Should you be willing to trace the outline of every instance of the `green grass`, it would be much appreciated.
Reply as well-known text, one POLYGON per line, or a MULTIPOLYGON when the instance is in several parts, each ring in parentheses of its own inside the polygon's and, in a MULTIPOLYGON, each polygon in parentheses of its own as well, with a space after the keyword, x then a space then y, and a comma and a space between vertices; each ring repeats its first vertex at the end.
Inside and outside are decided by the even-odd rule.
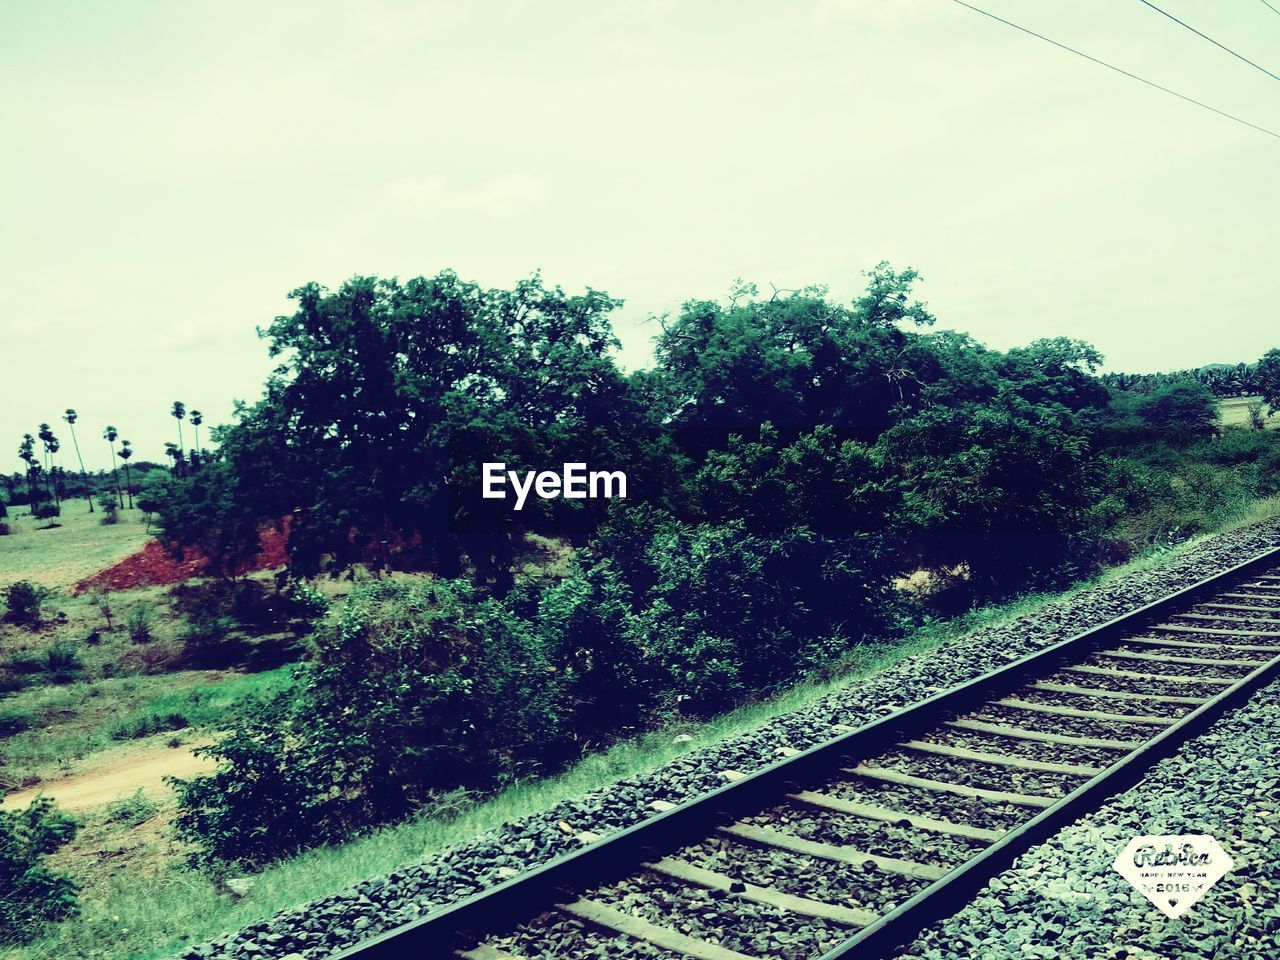
POLYGON ((61 525, 51 529, 39 529, 47 522, 34 520, 23 507, 10 507, 7 523, 12 533, 0 538, 0 587, 24 578, 51 587, 66 589, 137 550, 149 539, 140 511, 120 510, 120 522, 114 525, 100 525, 101 512, 88 514, 86 500, 64 501, 61 516, 51 521, 61 525))
MULTIPOLYGON (((1246 398, 1231 398, 1220 400, 1218 404, 1221 424, 1225 426, 1250 426, 1249 405, 1260 399, 1255 397, 1246 398)), ((1280 428, 1280 413, 1267 416, 1265 404, 1263 410, 1268 429, 1280 428)))
MULTIPOLYGON (((490 798, 452 797, 407 823, 382 829, 341 845, 314 850, 262 872, 249 894, 240 900, 220 891, 209 878, 179 867, 112 876, 83 899, 81 916, 54 929, 46 939, 24 948, 0 949, 0 960, 56 960, 69 956, 106 960, 161 960, 189 943, 200 942, 238 928, 281 909, 338 891, 364 878, 382 874, 506 823, 541 811, 625 777, 651 771, 679 755, 758 727, 778 716, 803 708, 825 695, 980 628, 996 626, 1036 611, 1047 603, 1153 566, 1198 542, 1153 551, 1062 593, 1026 596, 1010 603, 978 609, 959 617, 922 628, 901 642, 866 645, 843 663, 839 677, 826 682, 801 685, 776 698, 742 708, 708 723, 673 725, 592 755, 561 776, 518 784, 490 798), (676 744, 675 738, 683 733, 693 739, 676 744)), ((1227 526, 1234 527, 1280 515, 1280 497, 1256 504, 1227 526)))
POLYGON ((285 667, 260 673, 236 675, 211 683, 204 672, 106 679, 87 684, 29 687, 2 700, 4 709, 33 718, 30 728, 0 742, 0 780, 15 786, 64 764, 112 747, 122 740, 183 727, 215 728, 246 701, 270 696, 290 684, 291 668, 285 667))

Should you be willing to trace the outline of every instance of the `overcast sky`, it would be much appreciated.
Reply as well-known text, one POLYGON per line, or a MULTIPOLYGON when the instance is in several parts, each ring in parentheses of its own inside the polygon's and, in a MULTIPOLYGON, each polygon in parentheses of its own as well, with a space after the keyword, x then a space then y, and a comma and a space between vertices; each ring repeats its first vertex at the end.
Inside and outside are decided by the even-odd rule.
MULTIPOLYGON (((535 269, 571 290, 589 284, 628 301, 615 321, 630 368, 649 362, 650 314, 676 309, 684 298, 722 295, 736 276, 789 288, 822 281, 842 300, 858 290, 862 271, 882 259, 921 270, 921 293, 941 322, 999 347, 1065 334, 1096 343, 1113 369, 1150 370, 1253 359, 1280 342, 1275 309, 1280 291, 1280 143, 1050 47, 945 0, 409 2, 171 3, 9 0, 0 7, 0 324, 0 469, 14 471, 20 434, 76 406, 88 465, 107 462, 101 427, 113 422, 146 459, 159 459, 175 424, 165 413, 174 398, 226 420, 233 398, 255 398, 270 363, 254 329, 288 308, 287 290, 312 279, 334 286, 355 273, 412 276, 450 267, 486 285, 507 285, 535 269)), ((978 5, 1259 124, 1280 130, 1280 85, 1133 0, 977 0, 978 5)), ((1280 74, 1280 18, 1258 0, 1161 0, 1159 5, 1280 74)))

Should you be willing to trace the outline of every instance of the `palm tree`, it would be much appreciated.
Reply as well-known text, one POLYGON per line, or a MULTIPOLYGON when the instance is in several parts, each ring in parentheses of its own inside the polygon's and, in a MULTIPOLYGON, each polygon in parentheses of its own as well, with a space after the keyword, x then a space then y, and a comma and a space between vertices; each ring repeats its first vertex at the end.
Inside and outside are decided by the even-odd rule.
POLYGON ((49 479, 54 495, 55 505, 60 507, 60 497, 58 486, 60 480, 65 481, 64 471, 56 465, 56 456, 60 449, 60 441, 50 433, 50 438, 47 444, 51 466, 49 472, 49 479))
POLYGON ((182 427, 182 422, 186 415, 186 411, 185 404, 180 401, 174 401, 170 413, 178 422, 178 433, 179 439, 178 448, 181 452, 184 446, 182 427))
POLYGON ((19 456, 27 466, 27 477, 29 492, 30 507, 34 513, 38 498, 34 481, 37 471, 36 459, 34 453, 35 438, 29 433, 24 435, 18 451, 19 456))
POLYGON ((116 461, 115 449, 114 444, 119 435, 117 429, 113 426, 109 425, 104 429, 103 438, 108 442, 111 455, 113 477, 116 489, 120 507, 124 508, 124 498, 120 486, 116 461))
POLYGON ((128 462, 133 454, 130 441, 126 439, 121 441, 119 456, 124 462, 126 477, 125 489, 129 499, 129 508, 133 509, 131 486, 131 476, 128 462))
POLYGON ((56 487, 52 486, 53 470, 53 455, 58 448, 58 442, 48 423, 40 423, 38 433, 38 437, 42 443, 44 473, 46 488, 57 506, 58 501, 56 487))
POLYGON ((82 475, 82 481, 84 485, 85 494, 88 501, 90 513, 94 512, 93 497, 87 481, 87 476, 79 448, 74 426, 78 417, 76 410, 72 408, 67 408, 62 418, 69 426, 82 475))
MULTIPOLYGON (((194 444, 194 453, 198 456, 200 451, 199 436, 199 427, 203 422, 203 414, 199 409, 194 409, 189 413, 190 421, 195 433, 194 444)), ((192 458, 193 462, 197 459, 194 455, 192 458)))

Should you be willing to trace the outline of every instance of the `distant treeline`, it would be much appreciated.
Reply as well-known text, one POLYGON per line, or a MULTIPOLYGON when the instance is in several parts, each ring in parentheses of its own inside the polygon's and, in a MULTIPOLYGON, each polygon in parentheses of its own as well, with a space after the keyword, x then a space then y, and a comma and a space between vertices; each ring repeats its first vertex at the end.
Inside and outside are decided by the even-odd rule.
MULTIPOLYGON (((58 499, 63 501, 88 499, 115 492, 115 483, 110 470, 86 471, 83 475, 77 470, 56 466, 47 471, 47 478, 58 499)), ((31 502, 31 487, 28 474, 16 471, 11 474, 0 474, 0 500, 12 506, 28 506, 31 502)), ((168 474, 170 469, 161 464, 144 460, 131 463, 131 478, 127 488, 122 480, 122 489, 136 497, 148 479, 158 474, 168 474)), ((50 495, 42 491, 37 494, 37 501, 47 500, 50 495)))
POLYGON ((1181 382, 1196 382, 1204 385, 1215 396, 1221 398, 1256 397, 1263 393, 1269 381, 1268 371, 1257 363, 1241 363, 1232 366, 1227 364, 1211 364, 1200 368, 1161 373, 1110 373, 1100 376, 1103 383, 1110 389, 1146 393, 1150 393, 1162 387, 1181 382))

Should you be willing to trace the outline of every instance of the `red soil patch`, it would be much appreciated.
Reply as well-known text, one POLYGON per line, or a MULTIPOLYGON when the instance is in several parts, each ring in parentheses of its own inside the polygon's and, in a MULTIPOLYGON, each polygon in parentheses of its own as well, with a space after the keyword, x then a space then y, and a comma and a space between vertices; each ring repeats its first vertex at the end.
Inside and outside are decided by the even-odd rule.
MULTIPOLYGON (((78 595, 90 589, 103 588, 113 591, 127 590, 145 586, 174 584, 209 574, 210 560, 196 548, 184 548, 179 555, 152 539, 140 550, 75 585, 72 595, 78 595)), ((266 525, 259 533, 259 550, 251 560, 236 571, 237 575, 284 565, 287 559, 288 517, 280 525, 266 525)))

